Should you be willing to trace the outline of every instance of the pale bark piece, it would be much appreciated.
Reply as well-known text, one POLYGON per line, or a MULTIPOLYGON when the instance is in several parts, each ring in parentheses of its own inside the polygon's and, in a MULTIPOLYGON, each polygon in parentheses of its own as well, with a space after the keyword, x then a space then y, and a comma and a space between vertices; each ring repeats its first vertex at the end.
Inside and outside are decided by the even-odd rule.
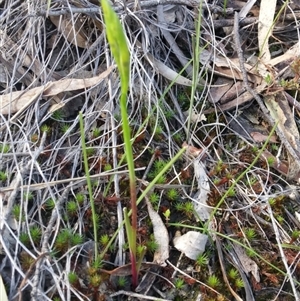
POLYGON ((24 109, 27 107, 37 99, 42 93, 44 89, 44 86, 40 86, 29 90, 27 91, 18 91, 3 95, 0 96, 0 110, 1 114, 11 114, 24 109))
MULTIPOLYGON (((265 135, 259 132, 256 132, 254 131, 250 133, 250 135, 253 139, 255 142, 259 143, 267 141, 268 137, 268 135, 265 135)), ((269 141, 272 143, 278 143, 278 141, 275 135, 274 135, 270 137, 269 141)))
POLYGON ((10 246, 10 247, 14 246, 15 242, 14 238, 11 236, 9 228, 14 231, 17 229, 17 223, 16 219, 11 215, 13 214, 8 214, 9 210, 7 203, 7 199, 3 193, 0 193, 0 227, 1 235, 2 239, 0 243, 0 254, 5 254, 5 250, 2 244, 3 240, 4 241, 6 246, 10 246))
POLYGON ((197 219, 200 218, 202 222, 203 221, 209 220, 210 216, 210 214, 212 210, 207 204, 208 195, 210 192, 209 180, 203 163, 201 162, 199 158, 198 158, 194 160, 194 171, 195 175, 198 185, 198 190, 196 194, 193 198, 193 204, 197 219))
POLYGON ((222 97, 220 100, 220 104, 224 104, 227 103, 232 100, 238 97, 239 97, 239 95, 243 93, 244 87, 244 85, 242 81, 236 81, 231 87, 222 97))
POLYGON ((258 27, 258 37, 259 49, 262 56, 261 57, 263 61, 269 61, 271 57, 270 51, 269 48, 269 37, 271 36, 274 23, 274 17, 276 8, 276 4, 277 0, 262 0, 260 6, 259 18, 258 27))
POLYGON ((209 99, 211 103, 218 103, 223 96, 229 91, 233 84, 233 81, 230 79, 222 77, 218 77, 218 78, 214 84, 214 86, 209 89, 209 99))
POLYGON ((278 123, 278 127, 277 131, 281 132, 282 134, 280 137, 288 152, 289 166, 288 177, 298 181, 300 173, 300 137, 299 133, 293 114, 289 105, 285 98, 283 93, 277 93, 277 96, 269 95, 264 98, 267 107, 273 119, 278 123))
POLYGON ((300 222, 300 214, 297 212, 295 212, 295 216, 298 221, 300 222))
POLYGON ((239 19, 242 19, 246 17, 249 12, 250 11, 257 0, 248 0, 247 2, 240 11, 239 14, 239 19))
POLYGON ((255 261, 254 261, 246 254, 244 249, 240 246, 234 243, 232 245, 234 249, 234 250, 238 257, 242 265, 242 267, 244 271, 247 275, 250 273, 251 273, 256 281, 256 282, 260 283, 259 269, 255 261))
POLYGON ((3 301, 8 301, 8 299, 5 286, 4 285, 1 274, 0 277, 0 300, 3 301))
POLYGON ((196 124, 207 120, 206 116, 203 114, 197 113, 196 110, 193 109, 191 115, 189 111, 182 112, 185 117, 190 119, 192 123, 196 124))
POLYGON ((0 62, 0 83, 6 83, 8 82, 8 78, 6 70, 2 64, 0 62))
POLYGON ((272 59, 268 62, 268 65, 274 66, 280 63, 291 60, 291 59, 295 58, 300 55, 300 43, 299 41, 288 50, 283 54, 280 56, 276 57, 272 59))
POLYGON ((84 29, 82 24, 79 19, 80 18, 75 18, 75 20, 66 16, 50 16, 50 19, 53 24, 55 24, 59 32, 61 32, 63 35, 67 40, 69 42, 78 47, 83 48, 87 48, 90 46, 87 38, 87 34, 84 29))
POLYGON ((176 83, 177 84, 187 86, 192 86, 192 81, 180 75, 176 72, 158 60, 153 57, 152 55, 148 54, 147 53, 146 57, 158 73, 169 80, 176 83))
POLYGON ((195 261, 198 257, 200 255, 205 251, 205 247, 208 239, 208 236, 200 233, 196 231, 189 231, 185 234, 180 236, 180 233, 176 233, 174 240, 173 238, 174 247, 178 250, 182 252, 189 258, 195 261))
POLYGON ((0 114, 11 114, 19 111, 24 109, 34 102, 38 97, 43 96, 53 96, 58 94, 58 93, 88 88, 94 86, 98 84, 108 76, 114 68, 114 66, 110 66, 106 71, 95 77, 83 79, 64 79, 54 82, 50 82, 45 85, 38 87, 30 89, 27 91, 18 91, 3 95, 0 95, 0 114))
POLYGON ((169 258, 169 237, 168 232, 160 216, 153 208, 149 200, 146 197, 146 200, 149 216, 151 220, 153 227, 153 232, 156 243, 157 241, 158 247, 156 251, 155 250, 153 262, 159 265, 165 266, 166 265, 165 261, 169 258))

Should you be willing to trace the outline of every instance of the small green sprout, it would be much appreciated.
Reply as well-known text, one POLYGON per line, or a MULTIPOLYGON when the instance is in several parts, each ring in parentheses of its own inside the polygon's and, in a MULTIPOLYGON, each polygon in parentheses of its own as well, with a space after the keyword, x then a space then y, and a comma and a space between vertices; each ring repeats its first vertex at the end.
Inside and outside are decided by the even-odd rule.
POLYGON ((257 146, 253 146, 252 149, 252 151, 255 155, 259 150, 259 148, 257 146))
POLYGON ((85 197, 83 193, 77 193, 75 196, 75 198, 77 202, 79 205, 83 205, 85 198, 85 197))
POLYGON ((21 243, 22 243, 26 246, 28 247, 30 244, 30 239, 29 234, 25 232, 21 232, 19 235, 19 239, 21 243))
POLYGON ((34 196, 32 192, 28 192, 23 194, 24 199, 28 200, 29 201, 33 200, 34 196))
POLYGON ((35 261, 35 259, 28 254, 29 253, 23 251, 22 253, 21 251, 20 258, 21 265, 23 269, 24 270, 26 271, 29 270, 32 265, 35 261))
POLYGON ((146 243, 147 250, 152 253, 153 253, 157 250, 159 246, 155 239, 153 233, 152 235, 151 233, 150 238, 146 243))
POLYGON ((7 174, 5 172, 1 171, 0 172, 0 181, 4 182, 5 181, 7 180, 7 174))
POLYGON ((98 138, 100 136, 101 132, 100 128, 94 128, 92 133, 93 137, 94 138, 98 138))
POLYGON ((89 157, 93 156, 95 153, 95 149, 92 147, 87 147, 86 150, 88 158, 89 157))
POLYGON ((74 271, 73 273, 72 271, 68 273, 68 279, 70 284, 74 286, 75 285, 77 284, 79 280, 78 276, 74 271))
POLYGON ((2 144, 1 142, 0 147, 0 153, 8 153, 10 149, 10 146, 7 144, 2 144))
POLYGON ((183 203, 182 211, 189 217, 191 216, 194 211, 194 207, 193 202, 189 201, 187 201, 183 203))
POLYGON ((271 76, 269 72, 265 77, 264 79, 267 84, 267 85, 271 85, 273 81, 271 76))
POLYGON ((203 253, 199 255, 196 260, 196 264, 200 267, 203 267, 207 266, 209 260, 208 259, 208 255, 204 253, 203 253))
POLYGON ((64 134, 68 132, 70 128, 70 124, 66 123, 63 123, 60 127, 62 133, 64 134))
POLYGON ((34 243, 37 244, 40 242, 41 237, 42 233, 41 228, 35 225, 30 228, 30 235, 34 243))
POLYGON ((20 204, 15 204, 12 209, 12 214, 16 221, 25 221, 25 216, 23 212, 22 213, 22 208, 20 204))
MULTIPOLYGON (((166 165, 167 163, 165 161, 161 160, 156 160, 154 163, 154 170, 148 173, 148 177, 151 179, 154 179, 159 173, 166 165)), ((158 184, 162 184, 166 183, 167 179, 165 174, 158 179, 156 183, 158 184)))
POLYGON ((237 194, 236 193, 234 189, 230 187, 228 190, 228 192, 227 196, 229 197, 233 197, 237 194))
POLYGON ((213 184, 216 186, 218 186, 220 184, 221 180, 220 178, 216 178, 213 180, 213 184))
POLYGON ((92 180, 91 182, 92 188, 97 188, 99 185, 99 181, 95 180, 92 180))
POLYGON ((224 169, 224 164, 222 160, 219 160, 217 163, 216 168, 215 166, 215 170, 216 174, 217 174, 221 173, 224 169))
POLYGON ((272 165, 271 166, 275 163, 275 158, 273 157, 268 157, 267 159, 268 165, 272 165))
POLYGON ((242 289, 244 287, 244 283, 242 279, 241 278, 237 278, 235 281, 234 286, 235 286, 237 290, 242 289))
POLYGON ((254 177, 250 177, 249 181, 249 185, 252 186, 253 185, 258 181, 256 177, 252 176, 254 177))
POLYGON ((272 143, 271 146, 272 151, 278 151, 279 147, 276 143, 272 143))
POLYGON ((175 205, 175 209, 178 211, 183 211, 184 209, 184 203, 182 202, 177 202, 175 205))
POLYGON ((291 235, 291 237, 293 241, 297 240, 300 236, 300 230, 294 230, 291 235))
POLYGON ((82 244, 83 239, 81 235, 77 233, 73 234, 70 238, 70 242, 71 246, 76 246, 82 244))
POLYGON ((256 238, 257 235, 255 230, 253 228, 249 228, 247 229, 246 229, 244 233, 245 233, 246 238, 250 241, 251 241, 256 238))
POLYGON ((172 201, 173 201, 177 200, 179 195, 178 196, 178 191, 176 189, 172 188, 173 189, 168 190, 166 194, 167 198, 172 201))
POLYGON ((226 173, 225 177, 229 180, 233 179, 234 175, 233 177, 233 174, 229 173, 226 173))
POLYGON ((167 180, 166 176, 165 175, 161 175, 157 180, 156 183, 159 184, 165 184, 167 180))
POLYGON ((171 212, 170 209, 167 209, 163 214, 167 222, 168 221, 169 221, 170 216, 171 212))
POLYGON ((93 288, 98 288, 102 282, 103 280, 101 276, 102 275, 96 274, 95 274, 91 276, 89 282, 90 286, 95 287, 93 288))
POLYGON ((255 251, 252 249, 246 249, 246 254, 250 257, 252 257, 250 258, 256 257, 255 251))
POLYGON ((182 290, 185 285, 185 283, 184 279, 180 278, 177 278, 174 283, 176 289, 180 290, 181 288, 182 290))
POLYGON ((91 266, 93 266, 91 267, 97 270, 101 269, 103 267, 103 263, 101 257, 99 256, 92 262, 91 266))
POLYGON ((118 276, 117 282, 117 286, 121 288, 124 288, 127 284, 127 280, 125 276, 120 276, 119 278, 118 276))
POLYGON ((160 198, 159 194, 158 194, 154 192, 150 194, 149 199, 150 201, 153 205, 157 205, 159 202, 160 198))
POLYGON ((66 208, 68 215, 73 216, 77 215, 78 211, 78 205, 76 201, 68 201, 66 205, 66 208))
POLYGON ((221 283, 219 279, 216 275, 210 275, 207 280, 207 285, 214 289, 217 289, 219 287, 221 283))
POLYGON ((136 252, 137 256, 141 258, 142 257, 143 257, 145 253, 147 248, 145 247, 147 246, 141 245, 137 245, 136 252))
POLYGON ((53 112, 51 118, 57 120, 57 121, 61 121, 64 117, 64 114, 62 110, 55 110, 57 111, 53 112))
POLYGON ((107 246, 107 243, 108 245, 110 239, 108 235, 109 234, 104 234, 102 235, 101 235, 100 239, 100 243, 103 247, 107 246))
POLYGON ((95 216, 91 216, 91 218, 94 222, 95 221, 96 226, 98 229, 101 225, 100 222, 101 218, 100 220, 100 215, 98 214, 93 215, 95 216))
POLYGON ((116 122, 120 122, 121 120, 121 115, 117 113, 115 115, 114 113, 114 118, 116 122))
POLYGON ((58 235, 57 235, 55 243, 55 248, 60 252, 64 252, 68 250, 68 248, 73 246, 81 244, 83 239, 82 238, 80 234, 73 234, 71 230, 69 229, 62 229, 58 235))
POLYGON ((164 115, 167 120, 169 120, 173 118, 175 114, 174 111, 170 110, 168 110, 164 112, 164 115))
POLYGON ((122 247, 124 251, 127 251, 129 248, 129 243, 127 242, 125 242, 122 247))
POLYGON ((167 164, 165 161, 161 160, 156 160, 154 163, 154 168, 157 173, 161 171, 167 164))
POLYGON ((44 132, 48 134, 50 133, 51 129, 51 127, 45 124, 44 123, 41 127, 41 132, 44 133, 44 132))
POLYGON ((46 209, 49 210, 53 210, 55 208, 55 204, 56 204, 54 200, 51 198, 47 200, 46 203, 46 209))
POLYGON ((281 224, 283 224, 285 220, 284 217, 280 216, 282 215, 277 215, 276 217, 277 221, 281 224))
POLYGON ((237 278, 239 275, 239 273, 236 269, 232 268, 231 268, 228 273, 228 278, 230 278, 232 280, 238 279, 237 278))
POLYGON ((180 92, 177 97, 180 107, 185 111, 189 108, 190 100, 187 94, 188 93, 182 92, 180 92))
POLYGON ((173 138, 176 143, 181 144, 183 142, 184 138, 183 138, 181 133, 177 132, 178 133, 173 134, 173 138))
POLYGON ((104 171, 111 171, 112 169, 112 165, 108 163, 107 162, 104 166, 104 171))
POLYGON ((276 199, 275 198, 271 198, 267 201, 269 201, 270 206, 272 206, 276 205, 276 199))

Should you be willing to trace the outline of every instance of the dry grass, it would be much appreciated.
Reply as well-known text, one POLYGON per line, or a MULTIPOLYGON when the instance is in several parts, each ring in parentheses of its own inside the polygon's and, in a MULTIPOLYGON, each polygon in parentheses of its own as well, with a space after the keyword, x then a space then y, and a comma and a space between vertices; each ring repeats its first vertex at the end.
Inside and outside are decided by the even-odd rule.
MULTIPOLYGON (((143 293, 145 299, 180 300, 231 300, 234 294, 242 300, 299 300, 300 259, 299 252, 300 211, 298 188, 295 179, 278 167, 277 160, 286 165, 289 158, 287 150, 280 140, 268 143, 264 154, 236 185, 230 196, 222 204, 218 203, 234 181, 254 160, 263 143, 253 133, 260 133, 265 140, 271 129, 253 97, 244 103, 236 96, 242 94, 242 75, 224 62, 237 57, 233 36, 233 4, 228 2, 225 14, 222 5, 203 4, 203 13, 200 44, 202 48, 199 83, 192 106, 198 120, 187 120, 191 89, 189 83, 193 69, 191 64, 181 74, 185 78, 175 78, 193 55, 194 22, 197 15, 197 2, 174 1, 159 7, 149 0, 115 5, 127 35, 131 56, 131 85, 128 97, 128 109, 132 133, 136 137, 133 146, 138 183, 138 194, 144 189, 145 181, 150 181, 158 170, 160 161, 166 162, 176 154, 188 136, 189 144, 203 150, 202 156, 210 182, 209 207, 220 205, 213 219, 214 228, 207 231, 211 239, 205 251, 206 260, 193 261, 183 256, 173 247, 172 238, 178 229, 185 233, 188 226, 203 227, 186 204, 198 190, 190 156, 185 156, 166 174, 154 191, 158 196, 153 204, 164 220, 170 236, 170 256, 167 267, 153 267, 156 278, 147 274, 146 279, 153 279, 150 291, 130 292, 130 275, 109 274, 116 266, 125 266, 129 261, 125 234, 121 229, 113 245, 105 252, 101 268, 93 260, 93 234, 90 206, 84 174, 78 112, 82 111, 85 117, 85 136, 89 150, 89 161, 101 240, 99 247, 100 254, 106 248, 105 235, 112 237, 122 222, 122 207, 130 207, 126 163, 121 160, 124 150, 119 107, 120 85, 116 69, 97 85, 89 88, 65 92, 49 97, 41 93, 22 109, 8 114, 0 114, 0 120, 1 250, 0 270, 9 300, 115 300, 118 293, 121 300, 140 300, 143 293), (220 90, 226 85, 234 85, 232 98, 222 97, 220 90), (70 281, 70 272, 75 272, 79 279, 70 281), (163 216, 168 208, 171 213, 169 222, 163 216), (173 200, 168 193, 174 186, 176 190, 173 200), (219 27, 221 20, 227 24, 224 28, 219 27), (218 283, 213 282, 214 275, 219 279, 218 283), (185 225, 178 228, 171 223, 185 225)), ((49 11, 45 1, 9 1, 0 1, 0 94, 6 95, 12 92, 34 88, 63 79, 94 77, 109 68, 113 62, 104 34, 101 15, 96 4, 85 1, 52 1, 49 11)), ((273 29, 273 58, 283 53, 298 40, 297 29, 291 30, 293 23, 289 18, 293 13, 297 14, 300 8, 294 5, 273 29), (283 37, 282 28, 289 26, 288 32, 283 37)), ((246 18, 240 25, 240 36, 244 53, 253 69, 250 56, 258 53, 254 6, 251 18, 246 18)), ((138 244, 149 246, 144 260, 153 261, 152 228, 145 203, 139 206, 139 223, 138 244)), ((263 96, 271 92, 279 92, 279 80, 262 91, 263 96)), ((254 90, 264 79, 257 73, 255 80, 249 82, 254 90)), ((294 85, 290 92, 296 103, 298 86, 294 85)), ((293 107, 294 118, 298 123, 298 110, 293 107)), ((286 80, 297 77, 295 73, 287 75, 286 80)))

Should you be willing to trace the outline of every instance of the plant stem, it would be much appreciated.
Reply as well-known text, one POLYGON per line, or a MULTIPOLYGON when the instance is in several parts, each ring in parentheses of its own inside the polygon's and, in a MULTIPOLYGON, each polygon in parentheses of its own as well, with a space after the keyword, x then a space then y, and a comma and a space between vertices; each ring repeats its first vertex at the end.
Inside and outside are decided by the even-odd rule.
POLYGON ((80 128, 81 141, 83 153, 84 162, 85 174, 86 175, 88 188, 90 201, 92 213, 93 225, 94 234, 95 248, 95 261, 98 257, 98 255, 97 240, 98 242, 97 235, 96 213, 95 208, 92 187, 90 176, 88 163, 87 152, 85 142, 84 125, 82 112, 80 110, 79 114, 80 128))

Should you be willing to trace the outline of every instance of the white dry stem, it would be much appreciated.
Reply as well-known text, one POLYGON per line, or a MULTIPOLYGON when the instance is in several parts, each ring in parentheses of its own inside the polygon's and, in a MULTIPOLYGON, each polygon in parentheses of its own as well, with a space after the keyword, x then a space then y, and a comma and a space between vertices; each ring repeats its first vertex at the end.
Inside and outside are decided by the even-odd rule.
POLYGON ((292 273, 291 272, 290 267, 288 263, 282 247, 282 241, 279 233, 277 224, 273 214, 273 211, 270 205, 271 204, 266 204, 268 209, 268 212, 272 222, 273 228, 275 235, 277 243, 277 247, 279 248, 279 253, 280 251, 281 258, 286 270, 288 281, 289 279, 289 284, 290 284, 296 301, 300 301, 300 297, 299 293, 296 288, 292 273))

